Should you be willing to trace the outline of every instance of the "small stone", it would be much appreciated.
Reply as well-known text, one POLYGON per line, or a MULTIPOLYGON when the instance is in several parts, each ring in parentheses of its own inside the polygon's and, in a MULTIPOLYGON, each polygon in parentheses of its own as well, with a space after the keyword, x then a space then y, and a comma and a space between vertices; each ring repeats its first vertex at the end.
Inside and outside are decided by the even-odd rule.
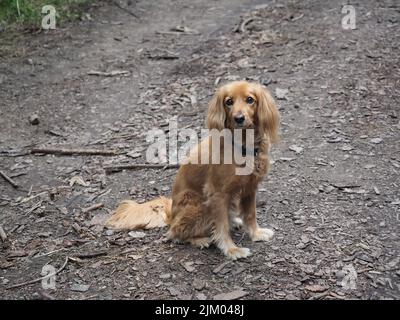
POLYGON ((289 161, 291 161, 295 159, 296 158, 285 157, 281 157, 280 160, 284 162, 289 161))
POLYGON ((201 293, 197 293, 196 296, 197 299, 200 300, 207 300, 207 296, 205 294, 201 293))
POLYGON ((289 150, 293 151, 298 154, 299 152, 300 154, 303 150, 303 148, 299 146, 293 145, 289 147, 289 150))
POLYGON ((202 290, 205 286, 206 285, 205 281, 204 281, 200 279, 195 279, 192 284, 195 289, 198 290, 202 290))
POLYGON ((29 121, 31 125, 38 125, 40 121, 39 120, 39 116, 37 114, 33 114, 29 117, 29 121))
POLYGON ((333 187, 335 186, 330 185, 326 187, 325 187, 324 191, 326 192, 324 193, 330 193, 337 188, 333 187))
POLYGON ((139 152, 135 151, 130 151, 132 152, 127 153, 127 157, 128 156, 135 159, 136 158, 138 158, 142 156, 143 155, 139 152))
POLYGON ((173 287, 169 287, 168 290, 172 296, 177 296, 181 294, 181 292, 175 288, 173 287))
POLYGON ((345 145, 341 147, 341 150, 344 151, 350 151, 354 149, 351 145, 345 145))
POLYGON ((73 291, 80 292, 84 292, 88 291, 88 290, 90 287, 90 285, 78 284, 74 284, 71 286, 71 290, 73 291))
POLYGON ((275 93, 278 100, 287 100, 287 95, 289 92, 289 90, 287 89, 276 88, 275 93))
POLYGON ((41 298, 40 294, 38 292, 34 292, 32 295, 32 300, 37 300, 41 298))
POLYGON ((158 277, 161 279, 168 279, 172 276, 171 275, 170 273, 164 273, 166 274, 162 274, 158 277))
POLYGON ((191 272, 195 271, 195 267, 193 266, 194 262, 191 261, 187 262, 186 262, 181 265, 185 268, 186 271, 191 272))
POLYGON ((344 271, 340 270, 336 272, 336 277, 338 281, 341 281, 346 275, 346 273, 344 271))
POLYGON ((301 241, 306 244, 307 243, 311 240, 310 239, 307 235, 302 235, 301 237, 301 241))
POLYGON ((129 236, 133 238, 142 238, 146 236, 146 233, 139 231, 132 231, 128 233, 129 236))
POLYGON ((374 138, 370 140, 371 143, 378 144, 382 142, 384 140, 380 138, 374 138))
POLYGON ((272 80, 274 80, 270 77, 266 78, 261 79, 261 83, 265 86, 268 86, 271 82, 272 84, 272 80))
POLYGON ((109 230, 105 230, 107 231, 105 232, 107 236, 111 236, 116 232, 114 230, 108 229, 109 230))

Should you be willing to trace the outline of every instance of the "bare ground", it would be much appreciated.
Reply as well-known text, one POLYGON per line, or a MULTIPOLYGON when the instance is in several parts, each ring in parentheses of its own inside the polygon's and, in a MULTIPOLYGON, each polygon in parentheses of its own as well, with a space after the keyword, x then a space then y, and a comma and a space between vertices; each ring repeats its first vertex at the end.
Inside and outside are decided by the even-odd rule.
POLYGON ((400 208, 399 175, 400 167, 399 122, 400 80, 398 48, 400 44, 399 22, 400 8, 397 1, 359 1, 356 5, 356 30, 341 29, 341 3, 333 1, 269 2, 245 0, 153 1, 138 0, 127 6, 139 19, 108 2, 100 2, 90 8, 84 20, 53 31, 14 37, 0 33, 0 169, 20 186, 17 190, 0 177, 0 224, 8 238, 0 242, 0 297, 6 299, 210 299, 219 294, 236 291, 246 299, 400 299, 400 293, 400 208), (235 235, 235 241, 253 250, 250 258, 236 262, 227 261, 216 248, 201 250, 164 241, 165 230, 146 231, 144 236, 108 230, 101 225, 120 200, 130 198, 142 201, 169 194, 176 169, 127 171, 106 175, 103 169, 105 165, 145 161, 146 133, 151 128, 164 128, 170 116, 179 116, 179 126, 200 130, 204 123, 205 109, 217 83, 244 78, 264 82, 276 98, 276 89, 289 89, 284 98, 277 100, 282 118, 282 141, 274 149, 272 170, 258 192, 258 223, 275 228, 276 236, 270 243, 253 243, 239 231, 235 235), (71 148, 117 149, 121 154, 113 157, 28 155, 30 148, 39 146, 60 146, 71 148), (7 287, 39 277, 45 264, 59 268, 68 256, 72 258, 56 277, 56 290, 43 290, 40 282, 12 289, 7 287), (88 75, 91 70, 107 72, 115 70, 129 71, 126 75, 110 77, 88 75), (176 26, 186 26, 197 33, 167 33, 176 26), (344 286, 350 270, 355 270, 357 276, 350 286, 344 286), (102 208, 85 213, 83 209, 102 202, 102 208), (85 185, 69 185, 75 176, 81 177, 85 185), (232 31, 243 21, 247 22, 242 33, 232 31), (39 125, 30 124, 29 119, 35 113, 39 118, 39 125))

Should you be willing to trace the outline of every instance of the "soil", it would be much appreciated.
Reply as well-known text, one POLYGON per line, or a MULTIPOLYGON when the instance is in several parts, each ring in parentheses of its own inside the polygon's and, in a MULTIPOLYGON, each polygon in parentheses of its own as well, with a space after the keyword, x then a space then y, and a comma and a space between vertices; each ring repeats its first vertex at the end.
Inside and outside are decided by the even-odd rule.
POLYGON ((26 33, 15 38, 0 32, 0 170, 19 185, 17 189, 0 176, 0 224, 6 236, 0 243, 0 298, 7 299, 208 299, 221 297, 251 299, 400 299, 400 182, 399 107, 400 97, 399 44, 400 7, 397 1, 360 1, 355 4, 356 30, 342 29, 342 7, 339 2, 317 0, 287 1, 191 0, 118 2, 137 16, 132 15, 111 2, 99 2, 89 7, 82 20, 48 31, 26 33), (276 99, 281 115, 281 142, 272 149, 273 162, 270 173, 259 188, 257 208, 259 225, 273 227, 276 235, 270 243, 252 243, 240 230, 234 233, 235 242, 251 249, 252 255, 244 260, 230 262, 214 247, 202 250, 165 241, 165 228, 132 233, 107 230, 102 224, 122 199, 150 200, 161 195, 169 196, 176 169, 140 169, 106 174, 104 166, 145 162, 146 134, 152 128, 167 130, 167 120, 177 115, 180 128, 203 129, 207 105, 217 85, 236 79, 246 79, 264 83, 276 99), (28 153, 33 147, 54 147, 107 150, 119 150, 117 156, 48 155, 28 153), (40 277, 44 265, 59 269, 67 261, 66 265, 55 277, 55 289, 46 289, 40 281, 14 288, 10 286, 40 277), (115 76, 93 75, 90 71, 125 71, 115 76), (84 210, 99 203, 104 205, 90 211, 84 210))

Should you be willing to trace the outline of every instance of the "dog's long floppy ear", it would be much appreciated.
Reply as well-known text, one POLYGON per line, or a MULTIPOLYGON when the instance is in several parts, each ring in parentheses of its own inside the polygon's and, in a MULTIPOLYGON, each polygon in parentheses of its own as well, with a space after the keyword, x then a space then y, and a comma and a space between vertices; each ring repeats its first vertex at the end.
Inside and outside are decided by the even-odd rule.
POLYGON ((206 119, 206 125, 208 129, 215 129, 222 130, 225 128, 226 114, 224 108, 224 103, 223 99, 224 99, 221 89, 219 89, 215 94, 211 101, 210 102, 208 107, 208 111, 206 119))
POLYGON ((279 141, 279 130, 280 116, 274 100, 268 91, 260 85, 256 85, 256 94, 258 102, 257 110, 257 114, 259 129, 261 134, 267 134, 270 139, 272 143, 279 141))

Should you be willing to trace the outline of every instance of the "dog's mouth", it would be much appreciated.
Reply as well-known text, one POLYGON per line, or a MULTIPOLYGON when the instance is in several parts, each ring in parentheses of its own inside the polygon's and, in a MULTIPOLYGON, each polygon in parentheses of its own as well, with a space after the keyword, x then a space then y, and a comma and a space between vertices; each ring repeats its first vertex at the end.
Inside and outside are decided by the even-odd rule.
POLYGON ((245 122, 238 124, 240 123, 234 123, 234 129, 254 129, 254 127, 253 123, 245 121, 245 122))

